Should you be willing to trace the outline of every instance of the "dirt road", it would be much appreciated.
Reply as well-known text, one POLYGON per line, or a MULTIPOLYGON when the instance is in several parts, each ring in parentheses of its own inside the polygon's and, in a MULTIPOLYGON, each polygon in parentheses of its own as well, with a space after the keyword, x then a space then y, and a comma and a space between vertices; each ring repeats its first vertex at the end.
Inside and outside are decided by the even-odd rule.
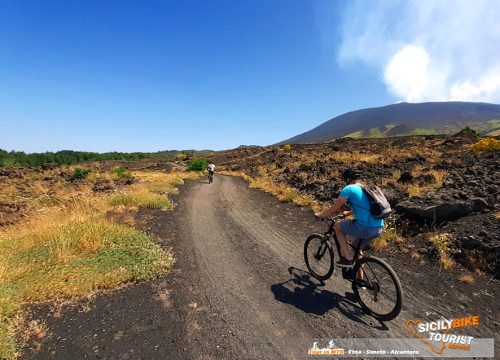
POLYGON ((211 185, 202 180, 185 185, 177 199, 178 206, 174 212, 148 211, 141 214, 140 221, 154 239, 167 248, 172 246, 177 262, 169 274, 155 281, 133 285, 105 294, 77 305, 53 309, 48 305, 35 308, 34 318, 44 318, 52 334, 38 350, 29 350, 24 357, 42 359, 94 358, 117 359, 253 359, 304 358, 311 338, 377 338, 410 337, 403 325, 406 320, 430 317, 459 317, 474 314, 481 314, 481 326, 474 329, 474 336, 493 337, 498 333, 498 306, 495 301, 498 284, 487 279, 479 285, 485 290, 480 293, 469 293, 465 284, 451 283, 447 274, 430 267, 419 267, 397 252, 387 251, 380 255, 393 265, 403 284, 405 295, 404 311, 397 319, 384 324, 364 314, 355 302, 348 283, 337 272, 323 287, 307 275, 303 259, 303 243, 308 234, 324 230, 325 223, 315 223, 310 210, 282 203, 269 195, 252 189, 241 179, 217 176, 211 185))

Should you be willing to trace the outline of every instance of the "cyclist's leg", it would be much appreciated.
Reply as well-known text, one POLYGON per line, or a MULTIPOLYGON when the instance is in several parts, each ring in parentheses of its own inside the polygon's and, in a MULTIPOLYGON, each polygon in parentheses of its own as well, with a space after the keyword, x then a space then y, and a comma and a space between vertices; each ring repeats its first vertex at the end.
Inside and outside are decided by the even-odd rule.
POLYGON ((346 235, 342 229, 342 223, 343 223, 350 220, 346 220, 339 222, 335 223, 335 230, 337 238, 339 242, 341 253, 340 255, 346 259, 350 261, 353 259, 353 252, 349 245, 348 246, 346 235))
MULTIPOLYGON (((358 249, 358 260, 360 260, 361 259, 363 255, 363 251, 360 249, 367 245, 364 239, 356 238, 351 243, 354 248, 358 249)), ((363 266, 360 266, 358 270, 358 275, 359 279, 364 279, 364 277, 363 266)))
POLYGON ((355 239, 362 239, 360 244, 356 242, 352 244, 355 248, 360 249, 364 247, 366 241, 370 242, 372 237, 380 235, 381 228, 374 228, 366 227, 361 225, 355 220, 345 220, 335 224, 335 229, 340 243, 343 248, 344 256, 349 260, 353 260, 354 254, 354 249, 352 246, 348 245, 346 235, 355 239))
MULTIPOLYGON (((382 228, 378 229, 374 229, 366 230, 364 234, 363 238, 358 237, 352 242, 352 246, 356 249, 358 250, 358 259, 361 259, 363 254, 362 249, 363 249, 369 246, 371 242, 381 234, 382 230, 382 228)), ((358 273, 359 278, 362 279, 364 278, 363 267, 364 266, 360 266, 358 273)))

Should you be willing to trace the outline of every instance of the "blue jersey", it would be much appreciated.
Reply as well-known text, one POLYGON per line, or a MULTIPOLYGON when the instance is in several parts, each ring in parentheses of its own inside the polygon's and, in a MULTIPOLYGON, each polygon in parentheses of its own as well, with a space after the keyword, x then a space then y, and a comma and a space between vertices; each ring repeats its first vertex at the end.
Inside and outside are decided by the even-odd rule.
POLYGON ((368 196, 362 189, 360 185, 355 184, 351 184, 343 188, 339 196, 348 200, 350 206, 354 215, 356 221, 361 225, 368 227, 380 227, 384 225, 383 219, 376 219, 371 215, 370 210, 370 200, 368 196))

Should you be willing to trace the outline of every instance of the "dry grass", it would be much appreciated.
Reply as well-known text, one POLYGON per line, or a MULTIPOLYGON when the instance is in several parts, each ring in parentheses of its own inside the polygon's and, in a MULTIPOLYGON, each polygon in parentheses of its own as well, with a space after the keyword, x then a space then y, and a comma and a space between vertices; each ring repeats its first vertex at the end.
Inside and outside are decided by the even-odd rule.
POLYGON ((412 260, 420 261, 421 259, 421 254, 419 252, 415 251, 416 252, 413 252, 411 256, 412 260))
POLYGON ((470 274, 463 274, 458 277, 458 279, 459 281, 466 284, 473 284, 475 281, 474 277, 470 274))
POLYGON ((327 156, 325 160, 335 160, 347 164, 372 163, 384 163, 384 156, 381 154, 367 153, 356 151, 348 152, 350 151, 336 151, 327 156))
POLYGON ((167 197, 167 195, 176 193, 177 189, 175 186, 183 184, 184 180, 198 178, 202 174, 197 172, 181 173, 145 172, 134 172, 133 176, 139 180, 139 182, 128 187, 124 190, 112 196, 109 201, 110 205, 115 206, 122 206, 136 210, 140 207, 158 209, 172 209, 173 205, 167 197))
POLYGON ((412 172, 412 176, 417 177, 421 175, 432 175, 437 180, 433 183, 421 185, 417 184, 412 184, 406 185, 406 188, 409 198, 419 196, 423 194, 432 190, 438 189, 442 187, 444 177, 448 174, 444 171, 439 171, 435 170, 423 172, 421 171, 420 167, 416 167, 412 172))
POLYGON ((421 195, 423 189, 421 186, 413 184, 406 186, 407 193, 410 198, 415 197, 417 197, 421 195))
POLYGON ((387 248, 389 245, 388 240, 382 237, 379 237, 372 241, 370 245, 371 249, 375 250, 379 250, 387 248))
POLYGON ((226 171, 220 171, 221 175, 236 176, 241 177, 249 182, 250 186, 272 194, 282 201, 287 202, 292 202, 300 206, 311 206, 315 211, 319 209, 319 205, 312 197, 301 195, 299 191, 290 187, 279 184, 273 181, 271 176, 267 174, 269 170, 264 167, 258 167, 259 177, 255 179, 242 172, 226 171))
POLYGON ((440 255, 440 262, 444 269, 447 270, 451 269, 451 268, 455 267, 456 264, 454 260, 449 256, 449 254, 444 253, 440 255))
POLYGON ((89 187, 58 189, 55 195, 41 194, 33 204, 37 210, 22 222, 1 228, 0 235, 0 358, 15 358, 24 339, 18 337, 18 344, 12 337, 14 333, 27 334, 31 337, 43 337, 44 331, 40 324, 23 322, 19 311, 22 304, 49 300, 78 298, 100 289, 113 288, 125 282, 149 279, 165 272, 173 264, 173 258, 155 244, 144 234, 131 226, 112 222, 107 215, 110 211, 118 212, 126 206, 138 207, 142 206, 168 208, 172 205, 165 196, 176 191, 175 186, 181 184, 185 178, 196 178, 199 174, 175 173, 171 174, 144 172, 134 174, 140 181, 125 191, 135 202, 114 206, 114 196, 94 194, 89 187))
POLYGON ((401 234, 399 234, 395 228, 391 227, 386 227, 382 233, 379 237, 372 241, 371 246, 372 250, 378 250, 387 248, 391 243, 396 244, 401 244, 405 241, 401 234))
MULTIPOLYGON (((409 198, 420 196, 430 191, 438 189, 442 187, 444 177, 447 175, 447 172, 434 170, 426 171, 422 171, 422 168, 420 166, 416 166, 411 172, 412 176, 417 177, 421 175, 433 175, 436 180, 434 183, 424 184, 411 183, 409 184, 398 184, 407 194, 409 198)), ((393 183, 399 179, 401 175, 401 172, 397 171, 387 178, 383 178, 379 180, 379 184, 383 186, 387 186, 391 182, 393 183)))
POLYGON ((436 234, 429 237, 429 241, 434 247, 437 251, 439 255, 440 261, 441 266, 446 270, 453 268, 456 264, 454 260, 450 257, 450 243, 451 239, 449 234, 445 233, 440 234, 436 234))

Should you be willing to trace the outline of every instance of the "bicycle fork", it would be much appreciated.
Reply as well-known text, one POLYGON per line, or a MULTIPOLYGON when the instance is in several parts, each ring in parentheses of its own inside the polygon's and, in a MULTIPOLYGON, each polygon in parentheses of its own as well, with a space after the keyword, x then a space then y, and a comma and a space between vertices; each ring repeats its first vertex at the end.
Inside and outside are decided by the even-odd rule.
POLYGON ((314 256, 315 259, 319 261, 321 260, 327 249, 327 244, 328 236, 324 234, 322 242, 314 256))

